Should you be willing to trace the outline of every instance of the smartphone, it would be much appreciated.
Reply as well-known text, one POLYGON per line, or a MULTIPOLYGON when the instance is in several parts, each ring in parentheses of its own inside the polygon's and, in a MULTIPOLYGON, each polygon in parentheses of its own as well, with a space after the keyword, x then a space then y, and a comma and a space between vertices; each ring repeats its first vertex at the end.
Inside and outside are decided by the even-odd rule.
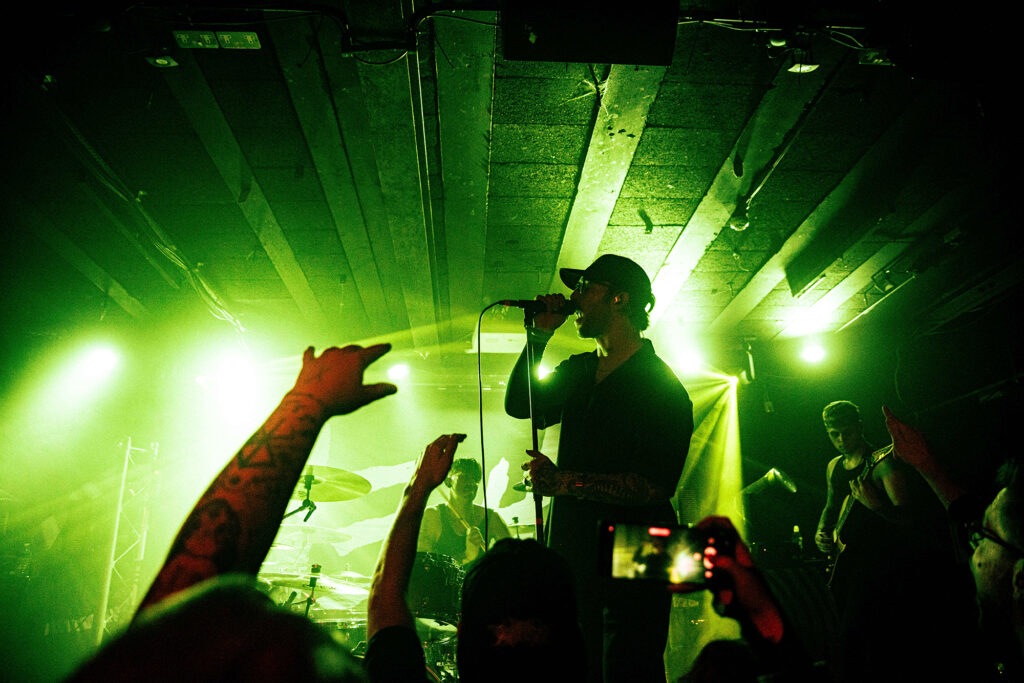
POLYGON ((713 579, 712 572, 705 565, 705 553, 709 547, 715 547, 717 552, 732 552, 726 535, 710 535, 690 525, 654 525, 642 523, 628 523, 611 521, 600 524, 600 561, 602 575, 610 579, 649 581, 671 584, 688 584, 695 590, 707 587, 713 579))

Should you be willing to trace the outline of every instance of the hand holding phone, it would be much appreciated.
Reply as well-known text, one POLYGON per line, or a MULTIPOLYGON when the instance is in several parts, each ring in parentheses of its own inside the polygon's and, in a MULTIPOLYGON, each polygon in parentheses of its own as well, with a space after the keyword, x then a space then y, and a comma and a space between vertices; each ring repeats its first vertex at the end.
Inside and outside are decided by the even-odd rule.
POLYGON ((602 523, 600 530, 600 569, 603 576, 616 580, 638 580, 666 584, 671 592, 691 592, 715 586, 716 577, 707 555, 731 554, 738 537, 732 527, 719 529, 694 525, 658 525, 610 521, 602 523))
POLYGON ((705 559, 714 580, 706 587, 714 594, 713 605, 718 613, 753 627, 766 640, 777 644, 783 637, 784 625, 781 610, 765 579, 756 566, 748 548, 727 516, 708 516, 693 526, 708 536, 732 540, 717 544, 715 551, 705 552, 705 559), (717 548, 731 546, 729 552, 718 552, 717 548))

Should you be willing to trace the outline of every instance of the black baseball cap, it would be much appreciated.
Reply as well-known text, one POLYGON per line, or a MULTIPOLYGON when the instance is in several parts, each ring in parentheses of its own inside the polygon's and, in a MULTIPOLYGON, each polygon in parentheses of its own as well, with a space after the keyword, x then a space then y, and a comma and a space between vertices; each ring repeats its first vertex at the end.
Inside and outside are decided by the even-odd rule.
POLYGON ((596 259, 586 270, 567 268, 561 268, 559 272, 561 280, 569 289, 574 289, 581 279, 591 281, 608 283, 615 288, 629 293, 632 300, 642 305, 645 310, 653 309, 655 301, 650 280, 643 268, 629 258, 613 254, 604 254, 596 259))

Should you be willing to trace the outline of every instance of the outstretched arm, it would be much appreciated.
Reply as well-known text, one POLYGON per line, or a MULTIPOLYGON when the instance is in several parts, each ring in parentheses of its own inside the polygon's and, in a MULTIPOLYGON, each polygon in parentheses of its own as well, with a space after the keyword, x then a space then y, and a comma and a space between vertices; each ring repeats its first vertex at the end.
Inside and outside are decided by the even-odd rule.
POLYGON ((883 406, 887 428, 891 436, 895 455, 916 469, 930 486, 944 506, 948 508, 953 501, 967 494, 968 490, 958 482, 934 456, 924 436, 917 430, 896 417, 888 406, 883 406))
MULTIPOLYGON (((710 549, 705 550, 704 561, 706 576, 710 573, 708 589, 713 595, 713 606, 718 614, 735 620, 740 624, 742 636, 751 646, 758 657, 761 670, 772 678, 797 681, 822 680, 813 674, 814 666, 803 645, 802 638, 794 630, 782 607, 765 577, 756 565, 748 549, 729 518, 721 516, 707 516, 695 525, 710 537, 731 538, 735 541, 733 552, 714 552, 710 549)), ((682 591, 692 590, 692 586, 681 584, 675 588, 682 591)))
POLYGON ((438 437, 426 447, 411 481, 404 491, 402 500, 390 531, 382 547, 369 592, 367 616, 367 640, 371 639, 377 632, 392 626, 404 626, 414 628, 413 618, 406 597, 414 563, 422 519, 430 493, 444 481, 451 467, 458 444, 467 437, 463 434, 446 434, 438 437))
POLYGON ((318 358, 311 346, 304 352, 301 369, 294 385, 267 419, 216 477, 188 516, 173 543, 168 556, 141 604, 137 613, 171 595, 211 577, 232 572, 256 574, 265 558, 319 432, 330 417, 348 413, 397 391, 395 385, 384 383, 363 385, 363 371, 391 349, 390 343, 365 348, 354 345, 328 348, 318 358))

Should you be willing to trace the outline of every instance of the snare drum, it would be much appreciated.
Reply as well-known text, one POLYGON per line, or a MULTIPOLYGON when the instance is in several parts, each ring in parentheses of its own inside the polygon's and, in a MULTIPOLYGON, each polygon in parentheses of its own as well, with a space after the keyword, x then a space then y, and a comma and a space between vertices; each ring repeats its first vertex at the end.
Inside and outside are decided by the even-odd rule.
POLYGON ((453 557, 435 553, 418 552, 411 576, 408 595, 410 609, 415 617, 453 624, 457 624, 459 618, 462 582, 465 572, 453 557))

